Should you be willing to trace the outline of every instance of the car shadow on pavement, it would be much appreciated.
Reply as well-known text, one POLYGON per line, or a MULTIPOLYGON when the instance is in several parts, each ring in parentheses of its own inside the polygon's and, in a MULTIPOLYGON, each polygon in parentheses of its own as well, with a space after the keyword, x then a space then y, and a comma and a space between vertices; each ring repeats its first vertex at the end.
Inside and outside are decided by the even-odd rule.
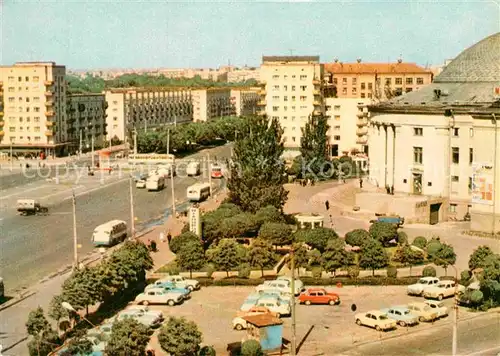
POLYGON ((10 296, 3 296, 5 297, 1 297, 0 300, 0 306, 12 299, 14 298, 10 296))

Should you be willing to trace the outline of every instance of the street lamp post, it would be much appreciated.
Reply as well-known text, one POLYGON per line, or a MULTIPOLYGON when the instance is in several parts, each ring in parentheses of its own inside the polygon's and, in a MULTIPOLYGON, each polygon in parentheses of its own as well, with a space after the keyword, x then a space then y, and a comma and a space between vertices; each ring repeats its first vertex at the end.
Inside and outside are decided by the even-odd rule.
POLYGON ((295 266, 294 247, 290 250, 291 266, 291 292, 293 297, 292 302, 291 308, 292 328, 291 353, 291 355, 294 356, 296 355, 296 325, 295 294, 295 266))
POLYGON ((133 190, 133 178, 131 173, 129 180, 129 186, 130 204, 130 208, 131 228, 131 238, 134 239, 135 237, 135 222, 134 209, 133 190))
POLYGON ((74 258, 74 264, 73 268, 76 270, 79 266, 78 259, 78 253, 77 232, 76 211, 76 199, 75 194, 73 189, 72 194, 72 201, 73 229, 73 238, 74 258))
POLYGON ((458 305, 458 272, 457 268, 453 265, 450 266, 454 268, 455 274, 455 281, 454 302, 454 317, 453 322, 452 343, 452 356, 456 356, 457 354, 457 338, 458 316, 458 310, 459 312, 458 305))
MULTIPOLYGON (((61 305, 63 308, 67 310, 72 312, 77 313, 77 312, 72 305, 67 302, 62 302, 61 305)), ((96 328, 96 326, 86 318, 87 317, 82 316, 83 319, 89 323, 92 327, 96 328)))

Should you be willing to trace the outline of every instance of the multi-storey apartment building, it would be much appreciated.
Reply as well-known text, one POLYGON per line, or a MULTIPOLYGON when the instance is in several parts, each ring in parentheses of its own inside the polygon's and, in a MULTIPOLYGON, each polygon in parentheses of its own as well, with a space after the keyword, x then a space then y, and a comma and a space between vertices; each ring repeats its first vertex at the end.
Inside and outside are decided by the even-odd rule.
POLYGON ((71 94, 68 96, 67 109, 67 133, 70 144, 70 150, 74 151, 87 148, 94 144, 94 147, 105 147, 108 141, 112 138, 107 135, 106 111, 107 105, 104 94, 71 94))
POLYGON ((257 103, 259 102, 260 96, 259 92, 260 88, 255 88, 251 89, 247 88, 231 88, 231 103, 234 109, 234 114, 237 116, 249 116, 257 114, 257 103))
POLYGON ((236 114, 234 106, 231 99, 231 88, 208 88, 204 89, 192 90, 193 110, 193 122, 205 122, 216 117, 231 116, 236 114))
POLYGON ((324 115, 325 108, 322 92, 323 66, 319 61, 319 56, 263 56, 261 70, 261 77, 264 87, 261 92, 261 99, 258 104, 262 108, 260 112, 271 119, 278 119, 284 131, 283 138, 285 148, 296 151, 300 146, 302 134, 301 129, 311 115, 324 115))
POLYGON ((53 155, 64 151, 68 139, 66 127, 66 87, 65 80, 66 68, 53 62, 20 62, 10 66, 0 66, 0 81, 3 94, 3 108, 0 112, 0 148, 12 147, 13 151, 23 154, 28 153, 36 154, 43 152, 47 155, 53 155))
POLYGON ((111 89, 104 92, 108 105, 106 112, 107 131, 112 140, 114 138, 124 141, 128 140, 133 130, 153 128, 163 126, 187 122, 192 120, 193 111, 192 94, 190 90, 179 88, 132 88, 128 89, 111 89))
MULTIPOLYGON (((463 219, 466 214, 470 213, 472 230, 491 232, 500 230, 500 73, 498 65, 500 61, 500 32, 479 42, 463 52, 446 67, 433 83, 419 90, 380 104, 369 107, 371 124, 369 138, 370 178, 376 185, 393 187, 396 194, 401 193, 422 198, 414 210, 423 216, 423 221, 434 223, 448 217, 463 219)), ((409 196, 405 202, 411 202, 409 196)))
POLYGON ((260 80, 260 69, 258 68, 248 68, 244 67, 246 68, 236 68, 231 71, 230 70, 227 74, 227 82, 232 83, 238 83, 247 81, 252 79, 258 81, 260 80))

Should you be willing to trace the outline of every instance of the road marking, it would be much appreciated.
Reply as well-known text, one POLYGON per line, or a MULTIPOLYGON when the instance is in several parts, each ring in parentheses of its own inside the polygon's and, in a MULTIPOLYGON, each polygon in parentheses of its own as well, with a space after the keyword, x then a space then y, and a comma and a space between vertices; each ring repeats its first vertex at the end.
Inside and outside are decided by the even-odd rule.
POLYGON ((500 350, 500 346, 495 346, 497 347, 491 347, 493 348, 486 349, 472 353, 466 355, 468 356, 472 356, 481 355, 487 352, 493 351, 497 351, 500 350))
MULTIPOLYGON (((75 197, 78 197, 104 188, 117 184, 129 179, 130 178, 124 178, 117 181, 104 185, 99 186, 99 187, 84 191, 75 195, 75 197)), ((71 196, 63 199, 63 201, 73 198, 71 196)))
POLYGON ((17 195, 23 194, 27 192, 37 190, 46 187, 48 187, 48 185, 43 185, 41 186, 25 190, 15 193, 5 196, 0 197, 0 200, 6 199, 17 195))
POLYGON ((50 194, 46 196, 38 198, 36 199, 43 200, 44 200, 61 194, 71 192, 73 190, 75 190, 86 187, 82 185, 80 185, 71 189, 67 189, 56 193, 50 194))

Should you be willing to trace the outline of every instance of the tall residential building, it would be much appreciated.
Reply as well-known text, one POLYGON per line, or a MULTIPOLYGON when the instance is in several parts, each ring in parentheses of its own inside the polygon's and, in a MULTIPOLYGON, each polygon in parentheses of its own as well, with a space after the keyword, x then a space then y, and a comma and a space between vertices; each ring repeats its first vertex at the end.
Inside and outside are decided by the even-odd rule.
POLYGON ((90 147, 94 142, 94 147, 102 148, 107 146, 112 137, 107 134, 107 125, 105 116, 107 105, 104 94, 92 94, 72 94, 68 95, 67 110, 67 132, 71 152, 90 147))
POLYGON ((395 63, 364 63, 359 60, 357 63, 346 63, 338 62, 325 64, 326 79, 333 87, 335 97, 342 98, 366 98, 381 101, 413 91, 415 91, 431 83, 433 76, 432 72, 413 63, 405 63, 400 60, 395 63))
POLYGON ((322 89, 323 65, 319 61, 319 56, 263 56, 261 70, 261 78, 264 88, 261 92, 261 100, 259 104, 262 108, 259 114, 264 114, 271 119, 277 119, 284 130, 283 138, 285 149, 296 150, 300 147, 302 134, 301 129, 311 115, 322 115, 325 111, 322 89))
POLYGON ((260 97, 259 92, 260 88, 231 88, 231 102, 234 109, 234 114, 237 116, 249 116, 256 115, 258 107, 257 107, 260 97))
POLYGON ((207 88, 203 89, 192 90, 193 110, 193 122, 205 122, 216 117, 231 116, 236 114, 231 98, 231 88, 207 88))
MULTIPOLYGON (((500 32, 468 48, 445 67, 441 74, 436 77, 433 83, 419 90, 385 102, 369 107, 371 124, 369 138, 370 179, 380 187, 393 186, 397 196, 403 192, 401 202, 405 207, 403 213, 393 208, 392 212, 419 217, 420 221, 433 224, 448 217, 460 220, 470 213, 472 231, 500 232, 500 50, 500 32)), ((382 198, 372 200, 373 204, 390 204, 382 198)), ((369 207, 357 203, 363 210, 369 207)))
POLYGON ((20 62, 10 66, 0 66, 0 91, 3 91, 3 107, 0 111, 0 148, 12 147, 15 153, 38 153, 42 151, 47 155, 55 155, 63 152, 68 140, 66 124, 66 85, 65 80, 66 68, 53 62, 20 62))
POLYGON ((179 88, 131 88, 129 89, 109 89, 104 92, 108 105, 106 112, 107 131, 110 137, 118 139, 122 141, 127 141, 134 129, 138 130, 152 128, 192 121, 193 109, 192 94, 190 90, 179 88))

